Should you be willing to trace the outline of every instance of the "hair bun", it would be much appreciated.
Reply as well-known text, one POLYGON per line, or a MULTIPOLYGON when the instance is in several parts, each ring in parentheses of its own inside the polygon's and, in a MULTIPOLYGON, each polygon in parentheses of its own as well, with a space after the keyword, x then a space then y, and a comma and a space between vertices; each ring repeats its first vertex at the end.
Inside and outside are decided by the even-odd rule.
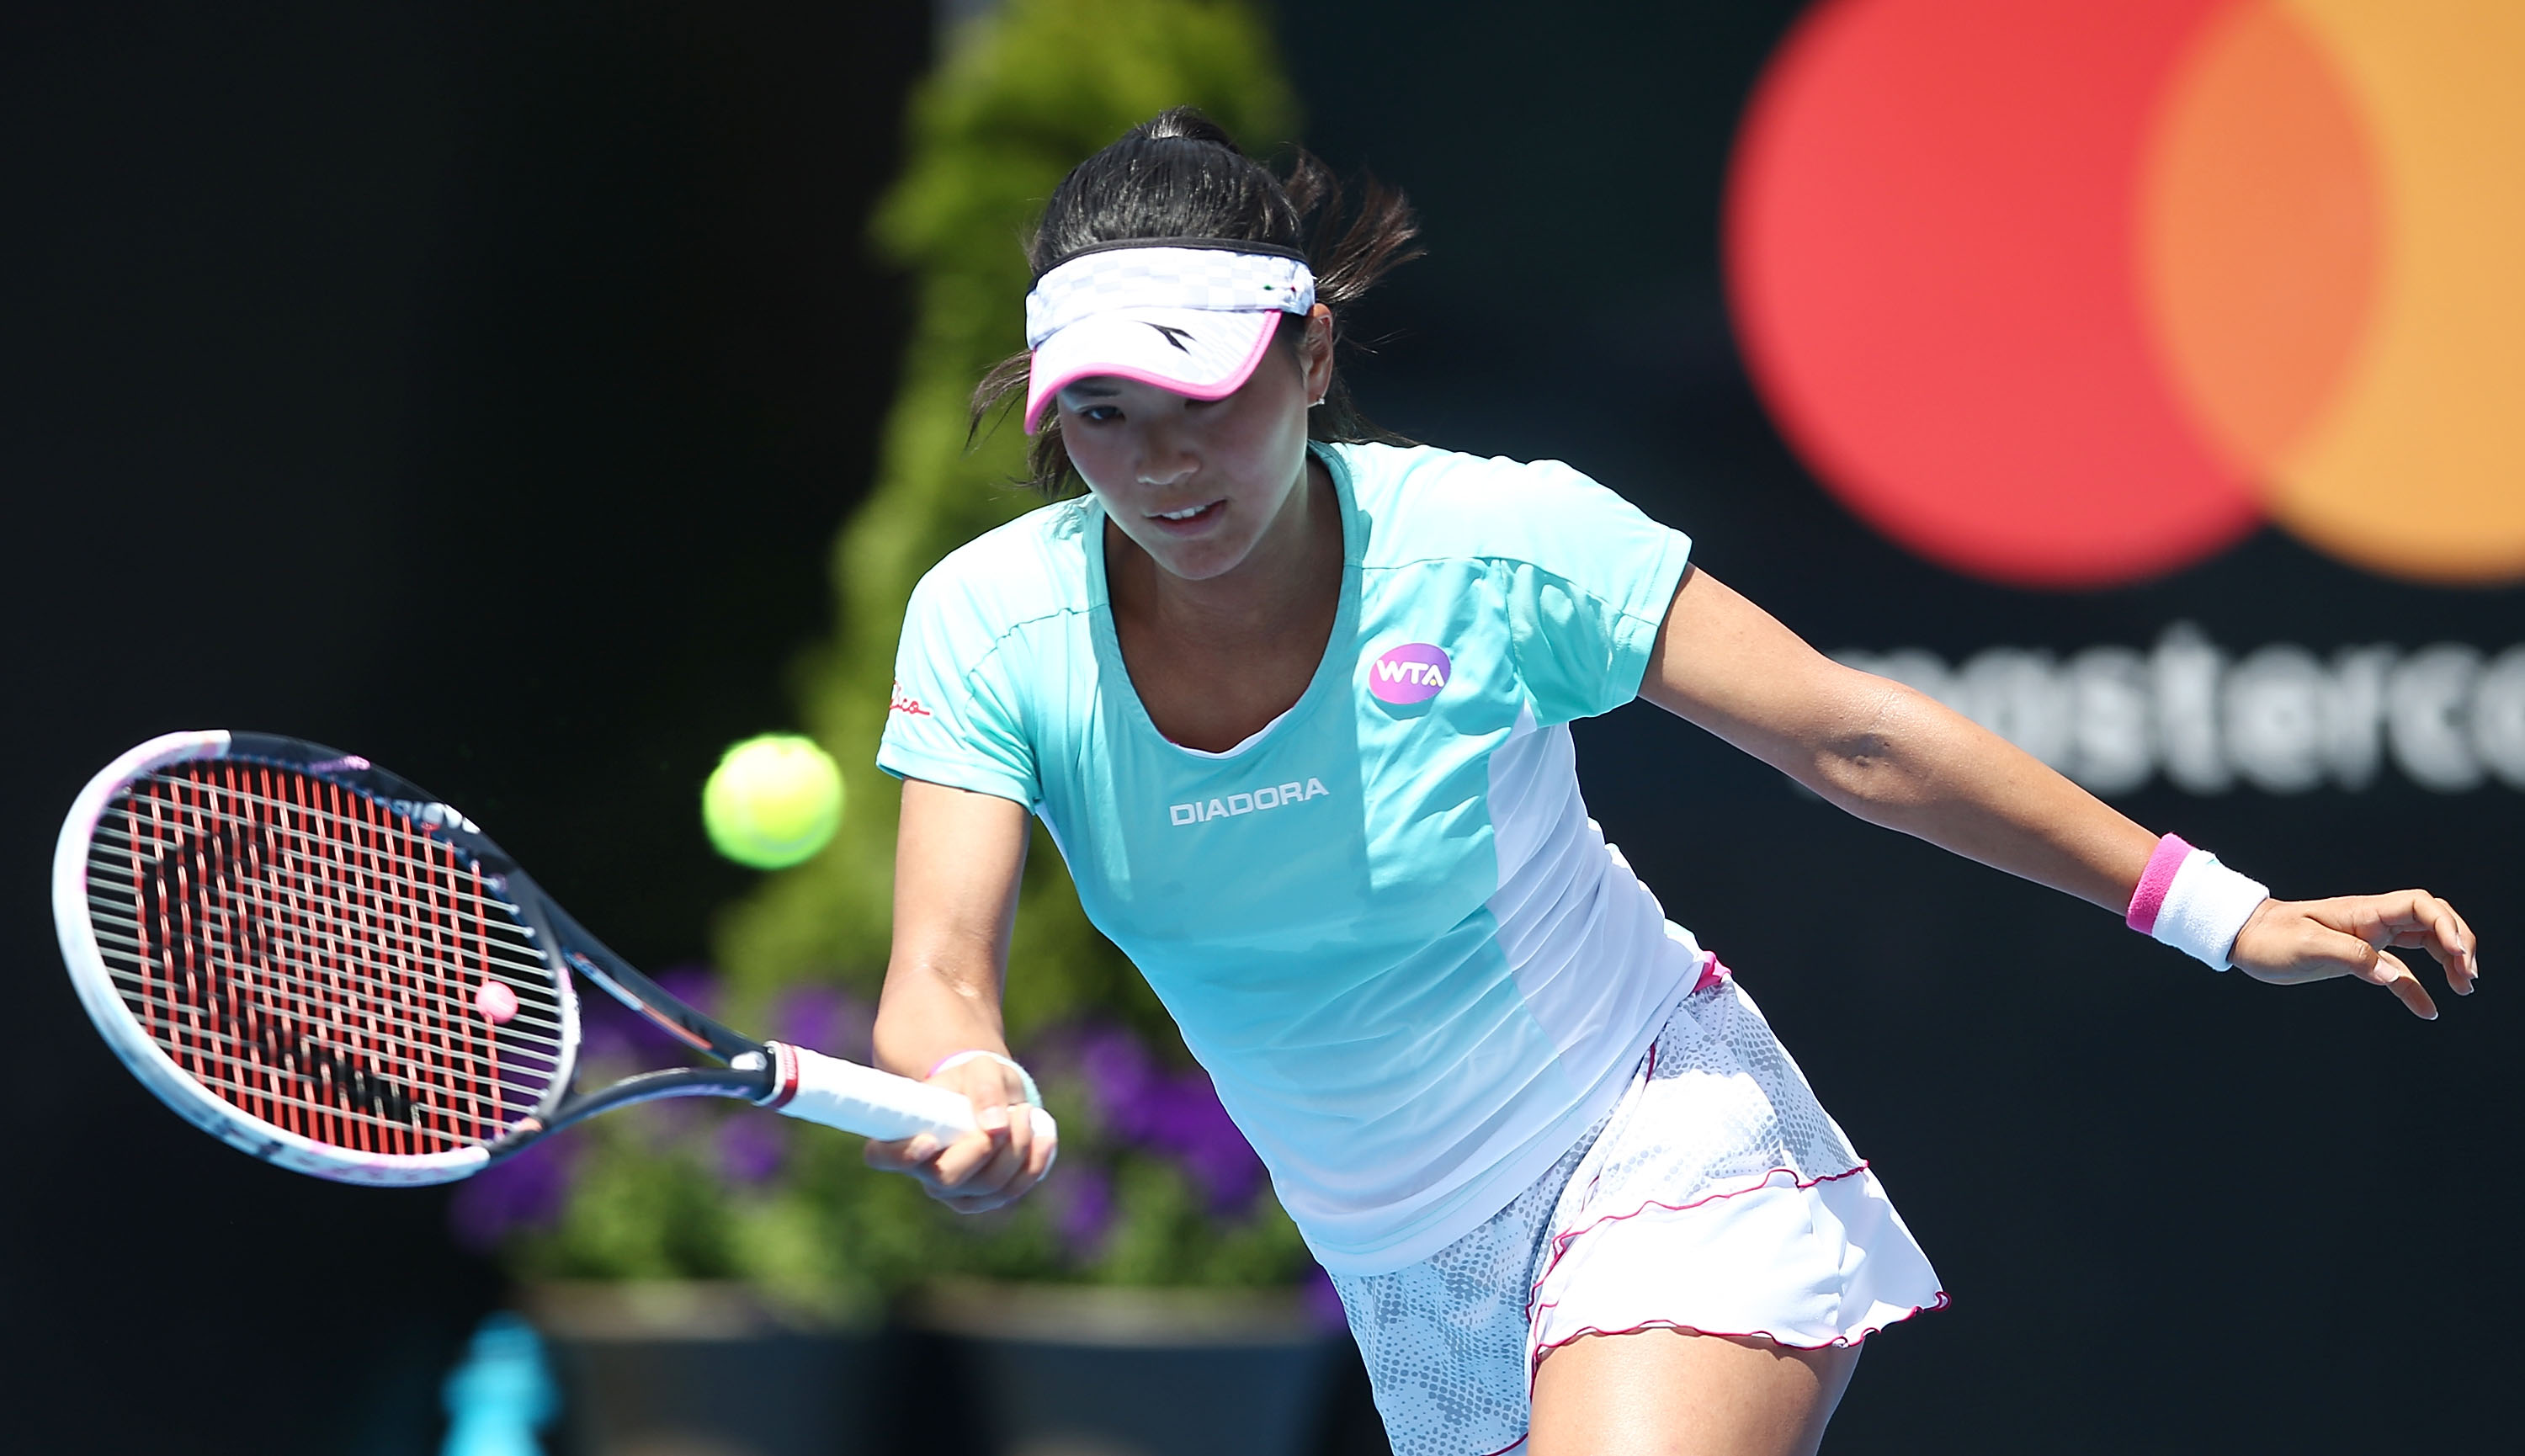
POLYGON ((1134 128, 1128 135, 1150 140, 1182 139, 1218 145, 1239 156, 1245 155, 1227 131, 1194 106, 1180 106, 1171 108, 1134 128))

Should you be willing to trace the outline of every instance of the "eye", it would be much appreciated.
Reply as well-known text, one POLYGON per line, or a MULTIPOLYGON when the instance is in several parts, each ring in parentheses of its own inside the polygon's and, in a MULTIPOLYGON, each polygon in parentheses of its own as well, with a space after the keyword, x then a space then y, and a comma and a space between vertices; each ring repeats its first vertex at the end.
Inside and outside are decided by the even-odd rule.
POLYGON ((1096 404, 1074 409, 1070 412, 1075 419, 1092 424, 1111 423, 1122 419, 1120 408, 1110 404, 1096 404))

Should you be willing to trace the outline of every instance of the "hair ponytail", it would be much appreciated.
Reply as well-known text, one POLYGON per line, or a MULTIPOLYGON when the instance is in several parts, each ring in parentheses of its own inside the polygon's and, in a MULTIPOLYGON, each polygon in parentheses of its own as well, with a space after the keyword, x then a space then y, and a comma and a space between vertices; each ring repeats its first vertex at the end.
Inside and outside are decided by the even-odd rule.
MULTIPOLYGON (((1299 149, 1285 180, 1241 151, 1226 131, 1195 108, 1176 107, 1152 118, 1073 169, 1054 192, 1026 247, 1036 278, 1081 249, 1105 242, 1180 237, 1221 238, 1296 248, 1306 254, 1316 280, 1316 301, 1331 313, 1337 351, 1350 345, 1341 327, 1343 314, 1394 268, 1418 256, 1416 220, 1404 194, 1367 177, 1361 182, 1355 208, 1330 168, 1299 149)), ((1309 413, 1309 437, 1323 441, 1408 443, 1360 415, 1337 367, 1322 406, 1309 413)), ((1048 418, 1029 445, 1027 484, 1050 496, 1082 486, 1068 458, 1056 418, 1048 418)), ((1024 396, 1031 355, 1020 352, 989 370, 973 394, 972 430, 977 433, 991 411, 1024 396)), ((1277 338, 1293 344, 1304 320, 1284 314, 1277 338)))

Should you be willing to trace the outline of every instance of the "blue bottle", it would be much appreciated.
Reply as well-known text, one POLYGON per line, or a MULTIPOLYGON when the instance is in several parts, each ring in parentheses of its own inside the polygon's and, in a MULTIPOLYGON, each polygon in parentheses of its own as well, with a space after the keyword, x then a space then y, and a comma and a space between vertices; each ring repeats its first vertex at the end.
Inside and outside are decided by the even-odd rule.
POLYGON ((543 1456, 535 1432, 558 1415, 560 1400, 538 1334, 517 1314, 502 1312, 489 1315, 475 1330, 465 1356, 444 1381, 443 1399, 449 1422, 441 1456, 543 1456))

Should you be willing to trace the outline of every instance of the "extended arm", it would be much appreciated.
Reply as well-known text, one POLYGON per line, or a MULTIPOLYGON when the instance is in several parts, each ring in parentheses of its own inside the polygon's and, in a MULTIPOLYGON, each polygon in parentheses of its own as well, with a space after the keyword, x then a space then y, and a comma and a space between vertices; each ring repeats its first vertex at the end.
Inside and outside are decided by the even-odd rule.
MULTIPOLYGON (((1007 1056, 1001 1014, 1001 991, 1028 836, 1028 811, 1013 801, 916 780, 904 781, 895 877, 892 951, 874 1029, 874 1056, 881 1069, 922 1079, 944 1059, 967 1050, 1007 1056)), ((979 1212, 1011 1202, 1042 1178, 1054 1150, 1032 1140, 1030 1119, 1009 1113, 1025 1100, 1018 1075, 998 1061, 975 1057, 941 1072, 933 1080, 970 1097, 982 1130, 942 1148, 926 1136, 868 1146, 871 1166, 914 1174, 936 1198, 963 1212, 979 1212)))
MULTIPOLYGON (((1697 569, 1687 573, 1659 634, 1641 695, 1786 773, 1849 813, 2120 913, 2128 905, 2157 837, 2010 743, 1912 688, 1833 663, 1750 601, 1697 569)), ((2429 997, 2390 946, 2424 947, 2443 964, 2452 989, 2467 994, 2477 972, 2474 937, 2451 906, 2422 890, 2306 902, 2266 900, 2238 934, 2230 957, 2255 979, 2287 982, 2352 975, 2389 988, 2417 1015, 2435 1016, 2429 997)))

